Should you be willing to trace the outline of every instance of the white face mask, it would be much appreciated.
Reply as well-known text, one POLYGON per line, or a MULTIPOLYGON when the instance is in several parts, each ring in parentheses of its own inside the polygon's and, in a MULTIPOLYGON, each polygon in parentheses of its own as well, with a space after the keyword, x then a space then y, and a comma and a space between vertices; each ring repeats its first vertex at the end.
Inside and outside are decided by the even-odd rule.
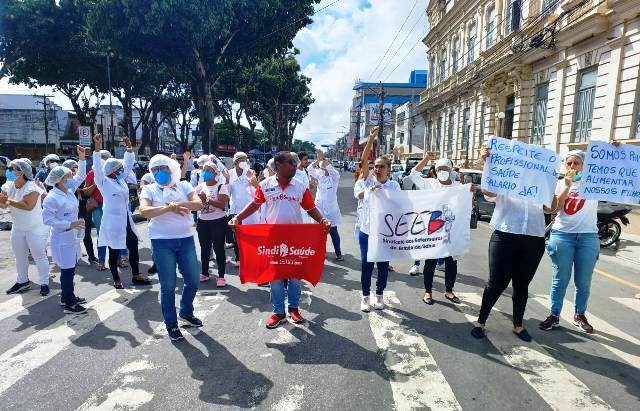
POLYGON ((439 181, 443 181, 443 182, 448 180, 450 176, 450 172, 445 170, 440 170, 442 171, 437 171, 436 174, 439 181))
POLYGON ((243 162, 239 162, 239 167, 243 170, 245 171, 249 169, 250 167, 248 162, 246 161, 241 161, 243 162))
POLYGON ((50 162, 48 166, 48 168, 52 169, 57 166, 58 166, 58 163, 56 162, 50 162))

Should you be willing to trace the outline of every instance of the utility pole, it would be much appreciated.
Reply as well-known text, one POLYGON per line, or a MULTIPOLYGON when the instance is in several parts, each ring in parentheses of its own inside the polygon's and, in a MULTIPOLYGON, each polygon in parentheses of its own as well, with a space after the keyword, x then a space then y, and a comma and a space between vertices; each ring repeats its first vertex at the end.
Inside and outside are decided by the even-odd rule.
MULTIPOLYGON (((364 106, 364 91, 360 89, 360 105, 357 109, 356 132, 356 133, 353 139, 353 148, 359 147, 360 132, 361 116, 362 110, 364 106)), ((354 154, 354 160, 357 156, 357 149, 354 154)))
POLYGON ((33 96, 37 98, 41 98, 44 100, 41 102, 36 102, 36 104, 41 104, 43 107, 44 120, 45 142, 45 154, 49 154, 49 135, 48 126, 47 107, 48 103, 46 99, 54 96, 46 95, 35 95, 33 96))
POLYGON ((414 123, 413 110, 413 95, 410 101, 409 100, 408 111, 409 116, 408 127, 408 136, 409 156, 412 152, 412 131, 414 123))
POLYGON ((382 82, 380 82, 378 95, 379 103, 379 121, 378 128, 379 126, 378 133, 378 155, 382 155, 382 145, 384 141, 383 138, 384 116, 383 110, 384 108, 384 102, 385 92, 383 87, 382 82))
POLYGON ((109 112, 110 121, 109 132, 109 136, 111 140, 111 148, 113 153, 115 157, 115 135, 114 137, 115 132, 113 122, 113 117, 112 92, 111 78, 110 69, 110 58, 113 52, 110 46, 107 51, 106 57, 107 61, 107 73, 109 93, 109 112))

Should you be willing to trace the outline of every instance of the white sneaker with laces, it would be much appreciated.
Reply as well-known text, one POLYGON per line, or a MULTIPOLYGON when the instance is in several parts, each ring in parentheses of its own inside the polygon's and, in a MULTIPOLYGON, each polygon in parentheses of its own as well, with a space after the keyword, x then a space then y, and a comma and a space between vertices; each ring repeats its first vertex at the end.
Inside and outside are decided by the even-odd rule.
POLYGON ((362 296, 361 299, 361 303, 360 307, 361 311, 365 312, 369 312, 371 309, 370 301, 370 297, 368 296, 362 296))
POLYGON ((375 297, 375 301, 373 305, 376 310, 381 310, 385 308, 384 300, 383 299, 383 295, 376 295, 375 297))
POLYGON ((413 265, 409 271, 409 274, 413 276, 417 275, 419 272, 420 266, 418 265, 413 265))

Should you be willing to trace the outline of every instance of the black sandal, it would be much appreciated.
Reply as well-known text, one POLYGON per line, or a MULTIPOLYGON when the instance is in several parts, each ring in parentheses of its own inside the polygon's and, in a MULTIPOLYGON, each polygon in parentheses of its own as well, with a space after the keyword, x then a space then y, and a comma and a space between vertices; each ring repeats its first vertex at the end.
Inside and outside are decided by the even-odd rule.
POLYGON ((512 330, 513 333, 520 339, 525 342, 531 342, 532 340, 532 338, 525 328, 518 333, 512 330))
POLYGON ((474 338, 479 339, 480 339, 484 338, 486 334, 485 333, 484 329, 481 327, 476 326, 471 330, 471 334, 474 338))
POLYGON ((132 283, 135 285, 150 285, 153 283, 148 279, 140 279, 132 278, 132 283))
POLYGON ((450 301, 454 303, 455 304, 461 304, 461 300, 456 296, 454 294, 454 297, 449 297, 449 296, 445 294, 445 298, 450 301))
POLYGON ((434 303, 434 302, 433 298, 429 297, 423 297, 423 302, 428 305, 433 305, 434 303))

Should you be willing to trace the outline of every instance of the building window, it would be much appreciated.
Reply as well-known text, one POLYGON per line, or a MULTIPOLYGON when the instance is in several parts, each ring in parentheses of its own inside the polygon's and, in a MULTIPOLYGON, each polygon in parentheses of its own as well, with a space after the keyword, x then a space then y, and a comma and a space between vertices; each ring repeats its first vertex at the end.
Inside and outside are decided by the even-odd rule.
POLYGON ((556 9, 559 0, 543 0, 542 9, 541 14, 548 14, 552 12, 556 9))
POLYGON ((446 79, 447 63, 447 50, 443 49, 441 53, 440 64, 440 80, 442 81, 446 79))
POLYGON ((547 106, 548 98, 548 89, 549 83, 545 82, 536 86, 535 91, 533 110, 532 139, 532 144, 540 145, 543 143, 546 123, 547 106))
POLYGON ((486 106, 486 102, 482 102, 481 105, 480 113, 479 126, 479 140, 478 147, 482 144, 484 140, 485 126, 486 106))
POLYGON ((495 7, 491 7, 487 13, 486 36, 485 34, 486 44, 486 49, 490 48, 493 43, 494 39, 495 21, 495 7))
POLYGON ((509 3, 507 11, 506 26, 506 34, 519 30, 521 22, 521 15, 522 17, 521 8, 521 0, 509 0, 509 3))
POLYGON ((470 120, 470 114, 471 110, 468 105, 463 111, 462 126, 462 140, 461 142, 462 146, 462 150, 468 154, 469 144, 469 139, 471 127, 470 120))
POLYGON ((476 31, 476 25, 473 21, 469 26, 468 32, 467 43, 467 64, 472 63, 475 59, 475 47, 477 34, 476 31))
POLYGON ((444 151, 442 150, 441 149, 442 135, 443 119, 443 114, 438 117, 436 128, 436 150, 441 151, 444 151))
POLYGON ((576 96, 575 107, 574 138, 573 142, 587 142, 590 137, 592 125, 595 96, 595 92, 597 76, 597 66, 579 71, 578 78, 578 88, 576 96))
POLYGON ((640 138, 640 94, 639 94, 636 100, 636 110, 635 137, 636 139, 640 138))
POLYGON ((436 74, 435 72, 436 68, 436 64, 435 57, 432 57, 430 61, 430 70, 429 75, 430 81, 430 85, 432 88, 435 84, 436 74))
POLYGON ((460 48, 460 42, 458 37, 457 36, 453 39, 452 44, 452 61, 451 65, 452 69, 452 74, 455 74, 458 70, 458 64, 460 48))
POLYGON ((433 123, 430 119, 427 123, 427 136, 426 149, 429 150, 433 150, 432 144, 433 134, 433 123))
POLYGON ((515 96, 512 94, 507 97, 505 108, 504 129, 504 138, 511 139, 513 134, 514 108, 515 110, 515 96))
POLYGON ((453 150, 454 137, 455 117, 455 113, 453 110, 449 113, 448 130, 446 146, 446 150, 448 155, 452 154, 453 150))

